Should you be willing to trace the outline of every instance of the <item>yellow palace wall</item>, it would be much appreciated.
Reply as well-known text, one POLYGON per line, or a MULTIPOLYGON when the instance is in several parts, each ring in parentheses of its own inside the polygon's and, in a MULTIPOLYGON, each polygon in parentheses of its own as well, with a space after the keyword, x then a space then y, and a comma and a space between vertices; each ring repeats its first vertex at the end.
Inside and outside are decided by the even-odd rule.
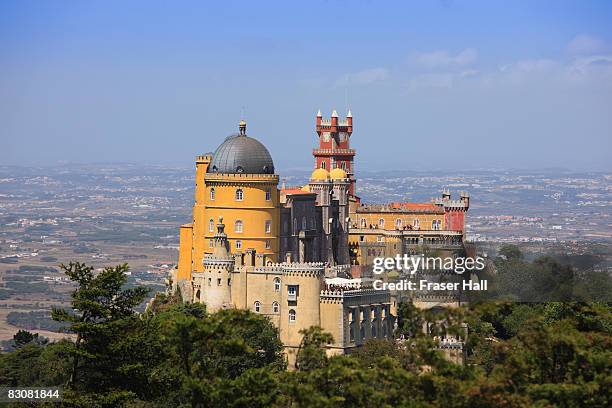
POLYGON ((191 271, 203 271, 202 261, 205 254, 212 252, 210 242, 214 235, 219 217, 223 217, 223 221, 230 246, 230 252, 242 252, 250 248, 255 249, 256 253, 265 255, 265 261, 276 262, 278 258, 280 211, 279 205, 278 176, 267 174, 228 174, 206 173, 211 158, 210 154, 196 158, 196 176, 195 203, 193 207, 193 220, 191 227, 187 224, 181 228, 179 252, 178 280, 191 278, 191 271), (243 200, 236 200, 236 189, 243 190, 243 200), (236 220, 242 220, 242 232, 236 232, 236 220), (270 221, 270 232, 266 232, 266 221, 270 221), (270 191, 270 199, 266 201, 266 191, 270 191), (241 241, 241 248, 236 247, 237 241, 241 241), (214 200, 210 193, 214 187, 214 200), (269 241, 269 249, 265 246, 269 241))

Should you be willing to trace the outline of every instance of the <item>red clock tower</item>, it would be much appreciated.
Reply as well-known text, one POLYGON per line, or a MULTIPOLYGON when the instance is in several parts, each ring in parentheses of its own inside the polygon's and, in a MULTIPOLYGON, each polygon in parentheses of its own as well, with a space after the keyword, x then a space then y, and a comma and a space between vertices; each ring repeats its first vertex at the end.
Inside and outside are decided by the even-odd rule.
POLYGON ((339 120, 336 110, 333 111, 330 119, 323 119, 319 109, 316 119, 316 129, 319 139, 319 147, 313 150, 313 154, 315 158, 315 168, 321 168, 330 171, 336 168, 340 168, 344 170, 350 180, 349 195, 354 197, 355 193, 354 162, 355 150, 350 148, 350 139, 353 129, 353 120, 351 111, 349 110, 344 120, 339 120))

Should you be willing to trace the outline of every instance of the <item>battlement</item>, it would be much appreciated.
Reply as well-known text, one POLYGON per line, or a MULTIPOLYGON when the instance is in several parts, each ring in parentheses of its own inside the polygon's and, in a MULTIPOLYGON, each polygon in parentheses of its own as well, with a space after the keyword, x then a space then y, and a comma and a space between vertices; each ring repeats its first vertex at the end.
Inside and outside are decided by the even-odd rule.
POLYGON ((276 174, 259 174, 237 173, 206 173, 204 177, 206 181, 231 182, 238 182, 242 181, 255 182, 274 183, 278 183, 280 177, 276 174))
POLYGON ((325 155, 331 155, 335 156, 339 155, 354 156, 356 152, 355 149, 343 149, 337 148, 335 149, 313 149, 313 155, 320 155, 318 156, 325 155))
POLYGON ((212 159, 212 153, 207 153, 205 154, 196 156, 196 163, 209 163, 212 159))
POLYGON ((414 203, 416 204, 400 203, 395 204, 363 204, 355 210, 358 213, 378 212, 389 213, 413 213, 436 214, 443 214, 443 211, 438 208, 433 204, 425 203, 414 203))

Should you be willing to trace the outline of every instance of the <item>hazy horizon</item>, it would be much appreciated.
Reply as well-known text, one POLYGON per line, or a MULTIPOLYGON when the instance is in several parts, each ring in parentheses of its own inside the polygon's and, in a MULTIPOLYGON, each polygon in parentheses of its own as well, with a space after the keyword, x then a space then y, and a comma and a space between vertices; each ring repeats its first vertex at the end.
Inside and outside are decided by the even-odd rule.
POLYGON ((234 133, 242 115, 248 122, 247 132, 267 145, 278 169, 293 170, 312 168, 312 149, 317 142, 314 124, 318 108, 328 118, 335 107, 341 117, 351 108, 355 125, 351 144, 357 149, 356 172, 449 170, 563 168, 573 171, 609 171, 612 148, 612 3, 605 1, 523 1, 519 2, 447 0, 427 3, 314 1, 305 3, 232 1, 214 3, 190 2, 3 2, 0 6, 0 165, 56 165, 62 162, 99 163, 146 163, 184 167, 192 166, 195 155, 214 150, 228 134, 234 133))

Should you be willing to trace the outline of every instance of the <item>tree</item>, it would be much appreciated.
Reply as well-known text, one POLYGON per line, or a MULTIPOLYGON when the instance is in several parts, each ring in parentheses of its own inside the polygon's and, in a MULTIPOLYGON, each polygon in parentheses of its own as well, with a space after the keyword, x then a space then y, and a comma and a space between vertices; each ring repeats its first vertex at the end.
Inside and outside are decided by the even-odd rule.
POLYGON ((322 328, 317 326, 313 326, 309 328, 301 330, 300 333, 303 337, 297 353, 295 367, 301 371, 308 371, 325 366, 328 360, 326 354, 325 346, 333 342, 333 337, 330 333, 324 332, 322 328))
POLYGON ((122 288, 127 280, 126 273, 129 269, 127 264, 104 268, 100 273, 94 274, 94 268, 78 262, 71 262, 66 267, 63 263, 60 267, 69 278, 77 284, 77 288, 72 294, 72 306, 74 314, 62 309, 54 308, 52 314, 54 320, 70 322, 69 330, 77 334, 73 358, 73 364, 69 382, 74 383, 77 379, 81 358, 92 364, 99 357, 104 358, 107 351, 100 342, 100 335, 116 321, 133 315, 135 307, 143 302, 148 292, 146 287, 138 287, 127 289, 122 288))

